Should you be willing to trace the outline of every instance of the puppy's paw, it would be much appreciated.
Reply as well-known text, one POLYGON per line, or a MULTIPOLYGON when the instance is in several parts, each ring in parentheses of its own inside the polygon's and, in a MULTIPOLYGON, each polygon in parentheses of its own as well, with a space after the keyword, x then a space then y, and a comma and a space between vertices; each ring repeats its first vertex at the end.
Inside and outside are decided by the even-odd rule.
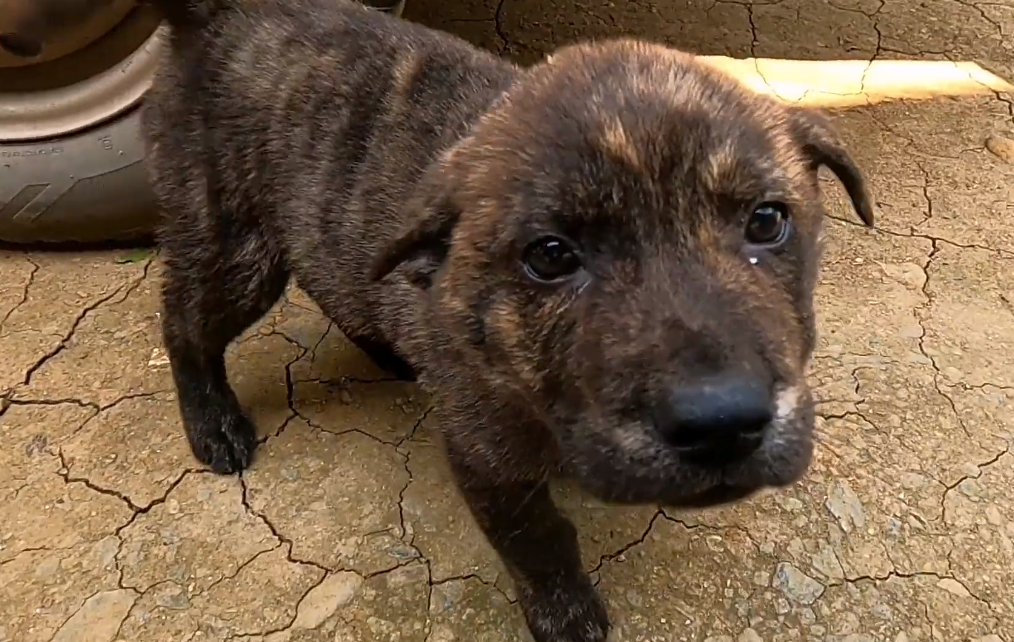
POLYGON ((239 472, 248 467, 251 461, 256 444, 256 431, 251 421, 240 410, 228 410, 224 411, 209 411, 202 417, 187 431, 192 452, 200 462, 210 467, 213 472, 224 475, 239 472))
POLYGON ((535 642, 606 642, 610 622, 605 605, 587 576, 557 584, 551 588, 536 589, 532 587, 522 591, 521 602, 529 627, 535 642))

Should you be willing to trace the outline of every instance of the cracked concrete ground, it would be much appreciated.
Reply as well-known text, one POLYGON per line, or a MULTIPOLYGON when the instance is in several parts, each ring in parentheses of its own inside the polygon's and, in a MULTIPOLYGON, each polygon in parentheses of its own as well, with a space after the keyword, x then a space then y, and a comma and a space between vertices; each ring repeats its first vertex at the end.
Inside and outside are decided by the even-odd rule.
MULTIPOLYGON (((0 431, 0 642, 179 642, 195 640, 259 642, 511 641, 528 639, 508 581, 457 497, 427 424, 427 398, 411 385, 391 381, 347 342, 297 290, 229 351, 234 387, 257 421, 263 442, 255 467, 240 478, 208 474, 192 460, 182 435, 158 328, 158 258, 127 252, 56 254, 0 253, 0 431)), ((838 187, 828 181, 828 249, 818 296, 822 330, 812 374, 818 390, 820 444, 812 470, 800 485, 732 507, 701 513, 609 508, 561 486, 559 499, 581 528, 586 563, 610 604, 617 641, 1014 642, 1014 288, 1014 154, 1014 99, 998 96, 878 105, 837 112, 838 125, 873 182, 879 209, 878 230, 853 225, 838 187)), ((930 58, 973 61, 1014 80, 1014 1, 788 0, 559 1, 535 0, 413 1, 407 15, 529 63, 562 41, 627 33, 663 40, 703 54, 795 58, 930 58)))

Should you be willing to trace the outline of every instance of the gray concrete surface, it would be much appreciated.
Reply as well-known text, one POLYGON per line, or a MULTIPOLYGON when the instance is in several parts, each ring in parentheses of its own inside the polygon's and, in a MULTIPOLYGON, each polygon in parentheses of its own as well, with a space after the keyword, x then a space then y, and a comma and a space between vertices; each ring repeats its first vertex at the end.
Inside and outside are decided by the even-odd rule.
MULTIPOLYGON (((131 252, 55 254, 0 252, 0 435, 0 642, 452 642, 526 640, 508 581, 455 493, 426 421, 427 399, 411 385, 388 382, 297 291, 229 352, 236 390, 256 418, 265 439, 256 466, 241 478, 218 478, 198 468, 185 446, 158 332, 158 258, 131 252)), ((828 251, 818 295, 822 334, 812 375, 818 386, 821 440, 813 469, 799 486, 721 510, 685 514, 604 507, 565 487, 560 498, 582 530, 585 559, 610 603, 617 641, 1014 642, 1014 156, 1003 147, 1014 135, 1014 96, 885 104, 840 111, 835 119, 873 181, 879 206, 879 230, 853 225, 839 189, 829 181, 828 251)), ((557 44, 583 37, 635 34, 703 53, 803 58, 916 58, 972 60, 1014 80, 1014 1, 856 0, 490 1, 412 0, 407 15, 529 63, 557 44)))

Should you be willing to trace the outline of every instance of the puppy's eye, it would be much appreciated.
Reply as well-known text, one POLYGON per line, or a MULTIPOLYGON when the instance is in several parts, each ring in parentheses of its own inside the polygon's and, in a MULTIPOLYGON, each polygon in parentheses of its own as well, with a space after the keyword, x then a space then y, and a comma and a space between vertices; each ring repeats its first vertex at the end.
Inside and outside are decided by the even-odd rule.
POLYGON ((553 236, 546 236, 535 240, 526 247, 522 259, 526 272, 534 279, 545 282, 555 282, 572 275, 578 271, 582 265, 580 257, 570 242, 564 239, 553 236))
POLYGON ((777 245, 784 241, 788 234, 789 228, 788 212, 785 204, 774 202, 766 202, 756 207, 751 214, 746 224, 745 233, 746 240, 751 244, 760 245, 777 245))

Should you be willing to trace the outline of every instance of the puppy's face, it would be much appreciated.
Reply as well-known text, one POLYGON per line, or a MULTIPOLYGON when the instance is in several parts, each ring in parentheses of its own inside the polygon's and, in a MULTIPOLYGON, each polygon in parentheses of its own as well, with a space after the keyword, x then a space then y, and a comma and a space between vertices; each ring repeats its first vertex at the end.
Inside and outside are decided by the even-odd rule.
POLYGON ((426 213, 381 261, 380 275, 405 262, 420 287, 429 288, 435 321, 455 361, 506 398, 523 400, 551 430, 564 470, 605 500, 700 506, 739 499, 762 487, 786 485, 801 477, 811 459, 814 412, 804 373, 815 341, 812 299, 818 267, 822 216, 816 169, 826 164, 843 180, 863 221, 873 223, 864 181, 822 117, 755 96, 686 55, 657 46, 620 41, 565 49, 530 70, 427 180, 426 213))

